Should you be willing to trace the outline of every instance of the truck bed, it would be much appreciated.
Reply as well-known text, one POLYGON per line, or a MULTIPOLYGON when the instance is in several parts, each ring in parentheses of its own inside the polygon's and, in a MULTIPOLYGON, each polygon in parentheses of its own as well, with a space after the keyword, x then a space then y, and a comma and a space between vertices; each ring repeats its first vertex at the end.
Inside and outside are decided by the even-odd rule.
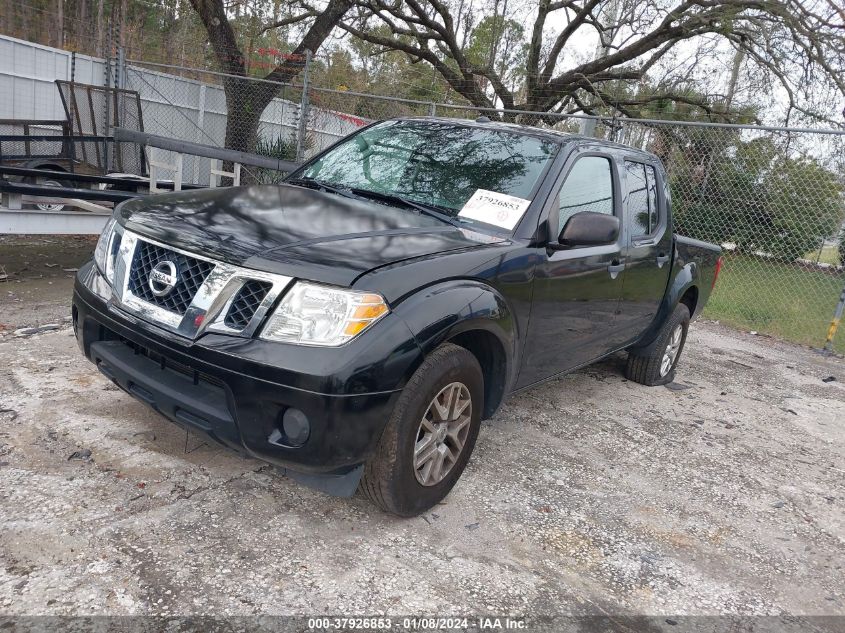
POLYGON ((675 243, 677 251, 676 265, 684 265, 691 262, 696 262, 696 275, 700 281, 698 286, 700 294, 699 304, 703 306, 709 296, 719 272, 721 256, 721 247, 715 244, 680 235, 675 233, 675 243))

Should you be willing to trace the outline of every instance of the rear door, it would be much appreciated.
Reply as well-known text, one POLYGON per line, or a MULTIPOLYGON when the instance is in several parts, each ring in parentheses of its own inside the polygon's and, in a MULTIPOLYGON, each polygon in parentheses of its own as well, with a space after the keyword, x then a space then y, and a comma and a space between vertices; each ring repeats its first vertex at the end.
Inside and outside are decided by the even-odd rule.
POLYGON ((661 169, 654 163, 643 158, 626 156, 623 162, 623 177, 625 182, 624 219, 627 248, 625 276, 619 310, 618 322, 632 337, 641 334, 653 320, 666 292, 672 261, 672 234, 668 224, 667 195, 661 169))
MULTIPOLYGON (((622 291, 624 275, 623 237, 621 233, 617 243, 598 246, 577 247, 561 251, 552 251, 542 247, 538 249, 539 263, 536 267, 531 312, 518 386, 524 386, 588 362, 613 349, 619 339, 615 318, 622 291)), ((569 158, 546 209, 549 239, 554 242, 569 218, 577 212, 589 211, 622 216, 621 188, 617 161, 611 153, 600 147, 585 147, 569 158)))

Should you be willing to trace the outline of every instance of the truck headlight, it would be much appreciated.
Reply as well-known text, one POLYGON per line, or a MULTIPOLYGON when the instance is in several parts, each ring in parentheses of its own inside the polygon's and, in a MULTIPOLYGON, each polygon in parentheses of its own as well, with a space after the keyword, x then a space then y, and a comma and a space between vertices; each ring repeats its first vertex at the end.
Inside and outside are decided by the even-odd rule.
POLYGON ((113 217, 107 222, 100 236, 94 252, 95 265, 111 285, 114 280, 114 269, 115 259, 119 250, 122 236, 122 230, 113 217))
POLYGON ((267 340, 317 346, 338 346, 352 339, 388 313, 389 309, 382 297, 376 293, 355 291, 299 281, 288 291, 262 331, 260 337, 267 340))

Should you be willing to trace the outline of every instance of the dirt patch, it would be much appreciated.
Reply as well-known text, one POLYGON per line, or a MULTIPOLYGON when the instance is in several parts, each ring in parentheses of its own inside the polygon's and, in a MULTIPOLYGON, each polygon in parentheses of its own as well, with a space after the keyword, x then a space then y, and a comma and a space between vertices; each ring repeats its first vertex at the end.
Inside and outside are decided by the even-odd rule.
POLYGON ((7 330, 58 322, 69 315, 74 273, 78 268, 92 257, 97 240, 96 236, 42 236, 0 235, 0 322, 0 329, 7 330))

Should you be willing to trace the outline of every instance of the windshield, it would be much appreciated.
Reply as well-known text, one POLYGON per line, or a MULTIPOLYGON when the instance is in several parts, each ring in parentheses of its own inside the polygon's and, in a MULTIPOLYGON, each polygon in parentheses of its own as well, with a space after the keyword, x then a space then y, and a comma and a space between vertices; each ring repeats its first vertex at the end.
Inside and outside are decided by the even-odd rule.
MULTIPOLYGON (((294 178, 310 178, 335 186, 354 190, 388 194, 434 207, 453 218, 479 190, 530 200, 542 173, 558 151, 559 145, 555 142, 509 132, 503 132, 439 122, 419 121, 388 121, 369 128, 340 144, 298 173, 294 178)), ((476 212, 473 216, 474 221, 487 221, 476 212)))

